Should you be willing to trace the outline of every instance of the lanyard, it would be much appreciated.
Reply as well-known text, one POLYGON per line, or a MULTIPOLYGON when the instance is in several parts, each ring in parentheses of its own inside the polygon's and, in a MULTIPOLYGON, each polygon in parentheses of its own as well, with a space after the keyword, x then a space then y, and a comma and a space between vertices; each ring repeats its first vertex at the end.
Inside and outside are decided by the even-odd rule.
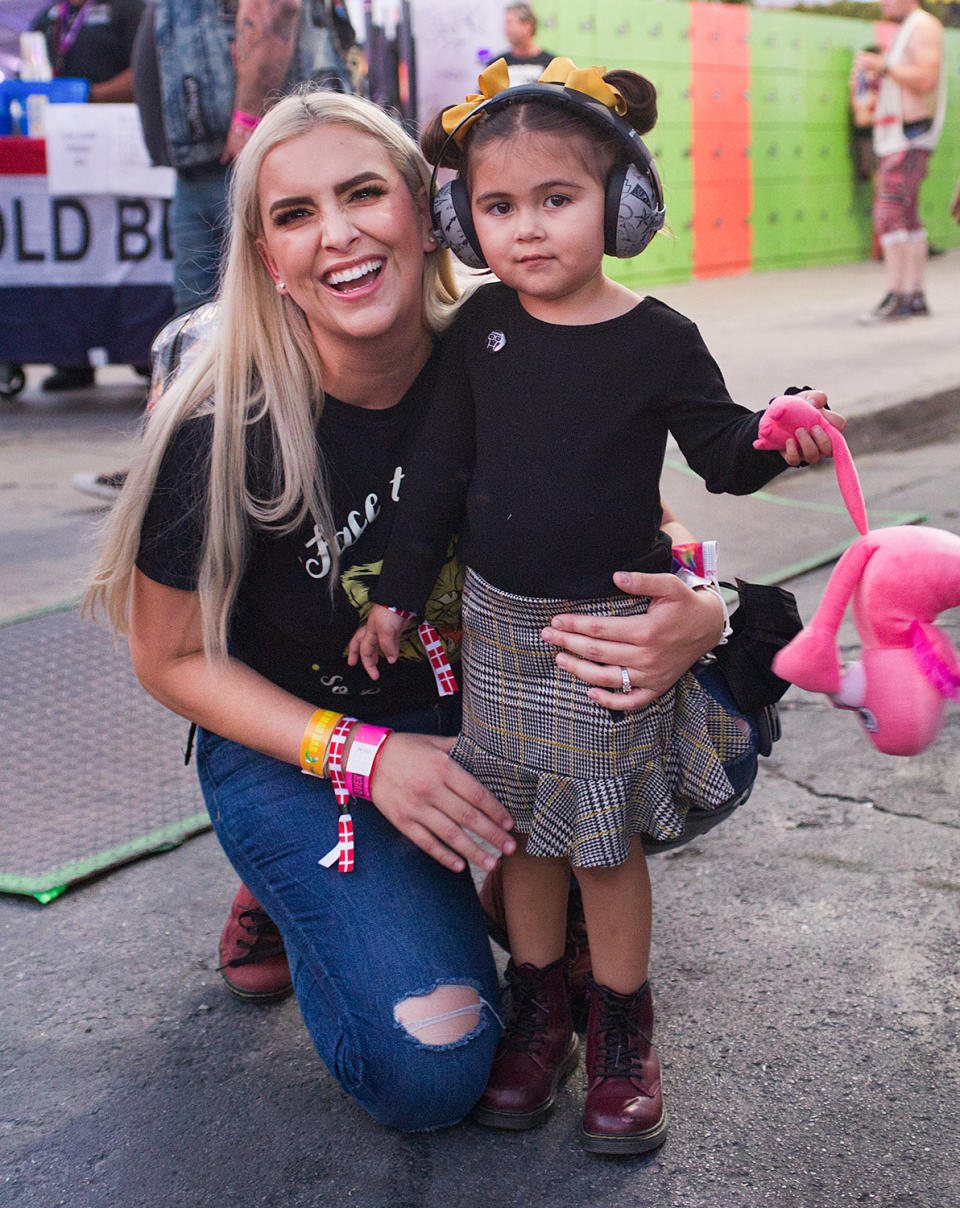
POLYGON ((85 0, 76 13, 72 21, 70 21, 70 5, 69 0, 61 0, 57 28, 57 56, 61 60, 77 39, 85 17, 86 11, 92 0, 85 0))

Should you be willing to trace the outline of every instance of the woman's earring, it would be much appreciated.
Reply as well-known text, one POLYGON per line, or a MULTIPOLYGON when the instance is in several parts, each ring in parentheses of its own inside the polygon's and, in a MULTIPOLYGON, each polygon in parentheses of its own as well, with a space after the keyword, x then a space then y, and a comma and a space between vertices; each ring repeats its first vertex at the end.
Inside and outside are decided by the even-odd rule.
POLYGON ((285 293, 286 289, 286 283, 281 280, 276 282, 276 288, 277 292, 281 294, 285 293))

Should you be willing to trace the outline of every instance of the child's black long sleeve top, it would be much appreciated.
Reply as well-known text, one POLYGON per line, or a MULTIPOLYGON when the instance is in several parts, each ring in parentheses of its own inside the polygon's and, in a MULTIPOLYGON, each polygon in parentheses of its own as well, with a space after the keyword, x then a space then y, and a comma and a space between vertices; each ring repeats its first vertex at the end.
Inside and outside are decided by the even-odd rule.
POLYGON ((753 450, 760 415, 734 403, 693 322, 649 296, 624 316, 590 326, 563 326, 540 322, 526 313, 513 290, 496 283, 482 287, 467 300, 443 342, 435 396, 400 492, 400 504, 374 600, 421 613, 453 534, 460 533, 463 561, 499 589, 531 597, 584 598, 611 594, 614 570, 669 570, 669 550, 661 536, 660 479, 668 432, 673 434, 689 464, 715 493, 747 494, 759 488, 786 467, 780 454, 753 450))

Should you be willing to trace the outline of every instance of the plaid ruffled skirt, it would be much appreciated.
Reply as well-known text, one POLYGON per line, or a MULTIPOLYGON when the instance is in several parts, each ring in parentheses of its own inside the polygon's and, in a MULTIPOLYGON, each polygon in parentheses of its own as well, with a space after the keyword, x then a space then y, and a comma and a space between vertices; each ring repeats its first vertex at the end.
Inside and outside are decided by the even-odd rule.
POLYGON ((647 599, 624 596, 583 600, 529 598, 500 591, 468 568, 463 597, 463 727, 451 755, 492 792, 511 813, 517 831, 527 836, 527 852, 540 857, 565 857, 576 867, 616 866, 627 858, 631 836, 642 833, 663 841, 681 836, 689 807, 717 809, 735 794, 722 765, 749 750, 750 742, 738 719, 710 696, 689 671, 659 699, 640 711, 621 713, 602 708, 587 697, 587 685, 555 666, 556 649, 542 641, 540 632, 558 612, 620 617, 646 612, 647 599))

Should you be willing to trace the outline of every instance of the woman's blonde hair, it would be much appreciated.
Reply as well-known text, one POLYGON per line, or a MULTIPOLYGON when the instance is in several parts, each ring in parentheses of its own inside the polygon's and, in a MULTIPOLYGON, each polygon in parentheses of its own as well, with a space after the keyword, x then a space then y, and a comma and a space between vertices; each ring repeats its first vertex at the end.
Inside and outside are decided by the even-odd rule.
MULTIPOLYGON (((303 313, 289 296, 278 294, 258 254, 256 243, 263 236, 257 183, 264 159, 276 146, 327 124, 345 126, 377 140, 405 183, 416 205, 423 205, 431 173, 415 143, 393 119, 369 101, 347 94, 308 90, 279 100, 263 119, 235 163, 230 190, 230 237, 222 278, 219 324, 208 346, 167 390, 151 413, 125 486, 108 521, 84 606, 93 614, 103 609, 117 634, 127 632, 129 596, 143 521, 164 453, 174 433, 186 420, 211 411, 214 417, 207 486, 205 535, 197 579, 206 654, 225 655, 230 616, 248 556, 252 528, 267 525, 276 536, 291 532, 311 516, 326 540, 333 562, 329 581, 333 590, 337 569, 337 543, 322 461, 314 435, 324 398, 320 359, 303 313), (253 497, 247 481, 247 426, 263 420, 272 440, 272 481, 267 498, 253 497)), ((453 318, 458 294, 447 252, 438 250, 425 256, 423 275, 423 322, 438 334, 453 318)))

